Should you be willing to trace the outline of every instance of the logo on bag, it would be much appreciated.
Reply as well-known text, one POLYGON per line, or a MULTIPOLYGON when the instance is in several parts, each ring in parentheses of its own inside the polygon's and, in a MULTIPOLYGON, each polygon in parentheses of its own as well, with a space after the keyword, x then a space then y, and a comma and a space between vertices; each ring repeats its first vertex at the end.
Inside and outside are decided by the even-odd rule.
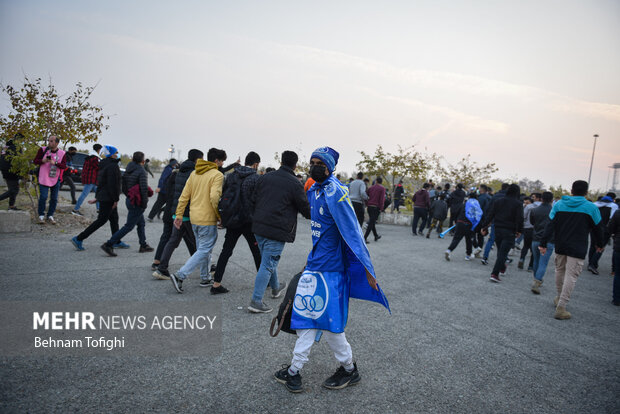
POLYGON ((296 313, 304 317, 312 319, 317 319, 322 316, 326 308, 329 299, 328 294, 327 284, 321 272, 304 272, 304 274, 300 277, 293 305, 296 313))

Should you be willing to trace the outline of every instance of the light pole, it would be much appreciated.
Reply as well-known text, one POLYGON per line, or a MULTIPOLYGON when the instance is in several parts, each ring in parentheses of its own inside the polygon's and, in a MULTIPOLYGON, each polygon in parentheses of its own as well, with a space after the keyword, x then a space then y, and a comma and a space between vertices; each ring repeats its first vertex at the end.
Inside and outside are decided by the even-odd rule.
POLYGON ((594 155, 595 153, 596 143, 598 136, 598 134, 594 134, 594 143, 592 155, 590 168, 588 182, 588 186, 590 186, 591 175, 592 171, 594 155))
POLYGON ((174 156, 175 149, 174 148, 174 144, 171 144, 169 150, 168 148, 169 154, 169 160, 173 158, 174 156))

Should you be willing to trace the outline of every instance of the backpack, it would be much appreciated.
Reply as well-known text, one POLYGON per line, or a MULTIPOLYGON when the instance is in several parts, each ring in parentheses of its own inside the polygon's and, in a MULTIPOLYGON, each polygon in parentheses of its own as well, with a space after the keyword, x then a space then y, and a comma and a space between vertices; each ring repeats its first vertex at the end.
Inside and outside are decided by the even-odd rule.
POLYGON ((242 184, 244 180, 240 177, 238 173, 234 172, 226 177, 225 188, 218 205, 218 211, 219 211, 223 227, 230 228, 234 228, 242 226, 247 220, 247 215, 243 207, 241 191, 242 184))
POLYGON ((294 276, 289 283, 283 300, 279 307, 278 313, 272 320, 270 328, 270 336, 274 337, 277 336, 280 331, 283 331, 292 334, 296 334, 296 330, 290 328, 292 312, 292 309, 298 284, 303 271, 294 276), (277 323, 277 327, 274 333, 274 328, 277 323))

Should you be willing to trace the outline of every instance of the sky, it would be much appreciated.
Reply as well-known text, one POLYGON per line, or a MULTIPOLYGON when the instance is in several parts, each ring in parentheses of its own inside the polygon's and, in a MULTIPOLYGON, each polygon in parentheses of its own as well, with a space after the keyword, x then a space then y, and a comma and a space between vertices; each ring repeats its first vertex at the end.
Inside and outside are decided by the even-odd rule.
MULTIPOLYGON (((307 158, 315 147, 329 145, 341 153, 337 170, 351 173, 360 159, 359 151, 373 152, 380 143, 389 153, 413 145, 421 151, 437 153, 453 164, 468 154, 478 163, 496 162, 497 177, 539 179, 548 185, 570 186, 572 180, 588 178, 594 135, 598 134, 591 188, 606 189, 611 183, 608 167, 620 160, 620 4, 617 0, 423 1, 128 1, 0 1, 0 82, 18 86, 25 77, 51 79, 60 91, 69 93, 77 82, 97 86, 92 101, 110 115, 109 128, 100 138, 100 142, 118 147, 123 154, 142 149, 150 157, 167 158, 171 143, 186 157, 188 149, 224 148, 232 162, 252 149, 260 154, 264 164, 275 166, 274 153, 289 149, 307 158)), ((0 98, 1 113, 10 111, 7 98, 0 98)))

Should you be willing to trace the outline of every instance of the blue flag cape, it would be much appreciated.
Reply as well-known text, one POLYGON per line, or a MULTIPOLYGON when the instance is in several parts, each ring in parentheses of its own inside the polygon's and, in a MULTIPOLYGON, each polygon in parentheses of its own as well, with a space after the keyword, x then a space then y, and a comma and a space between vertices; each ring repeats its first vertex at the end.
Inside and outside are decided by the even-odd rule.
MULTIPOLYGON (((308 191, 308 195, 313 198, 321 192, 325 195, 325 201, 344 243, 345 272, 323 272, 318 269, 307 269, 300 278, 292 314, 291 325, 292 329, 324 329, 336 333, 344 331, 348 314, 348 297, 376 302, 381 304, 390 310, 388 302, 378 283, 376 291, 369 283, 369 279, 376 281, 374 268, 350 199, 347 187, 343 186, 335 177, 331 176, 322 184, 315 183, 308 191)), ((321 243, 319 237, 317 243, 321 243)))
POLYGON ((473 198, 472 199, 468 199, 466 203, 465 208, 466 209, 465 214, 467 218, 472 224, 472 230, 474 230, 481 220, 483 213, 479 203, 477 199, 473 198))

